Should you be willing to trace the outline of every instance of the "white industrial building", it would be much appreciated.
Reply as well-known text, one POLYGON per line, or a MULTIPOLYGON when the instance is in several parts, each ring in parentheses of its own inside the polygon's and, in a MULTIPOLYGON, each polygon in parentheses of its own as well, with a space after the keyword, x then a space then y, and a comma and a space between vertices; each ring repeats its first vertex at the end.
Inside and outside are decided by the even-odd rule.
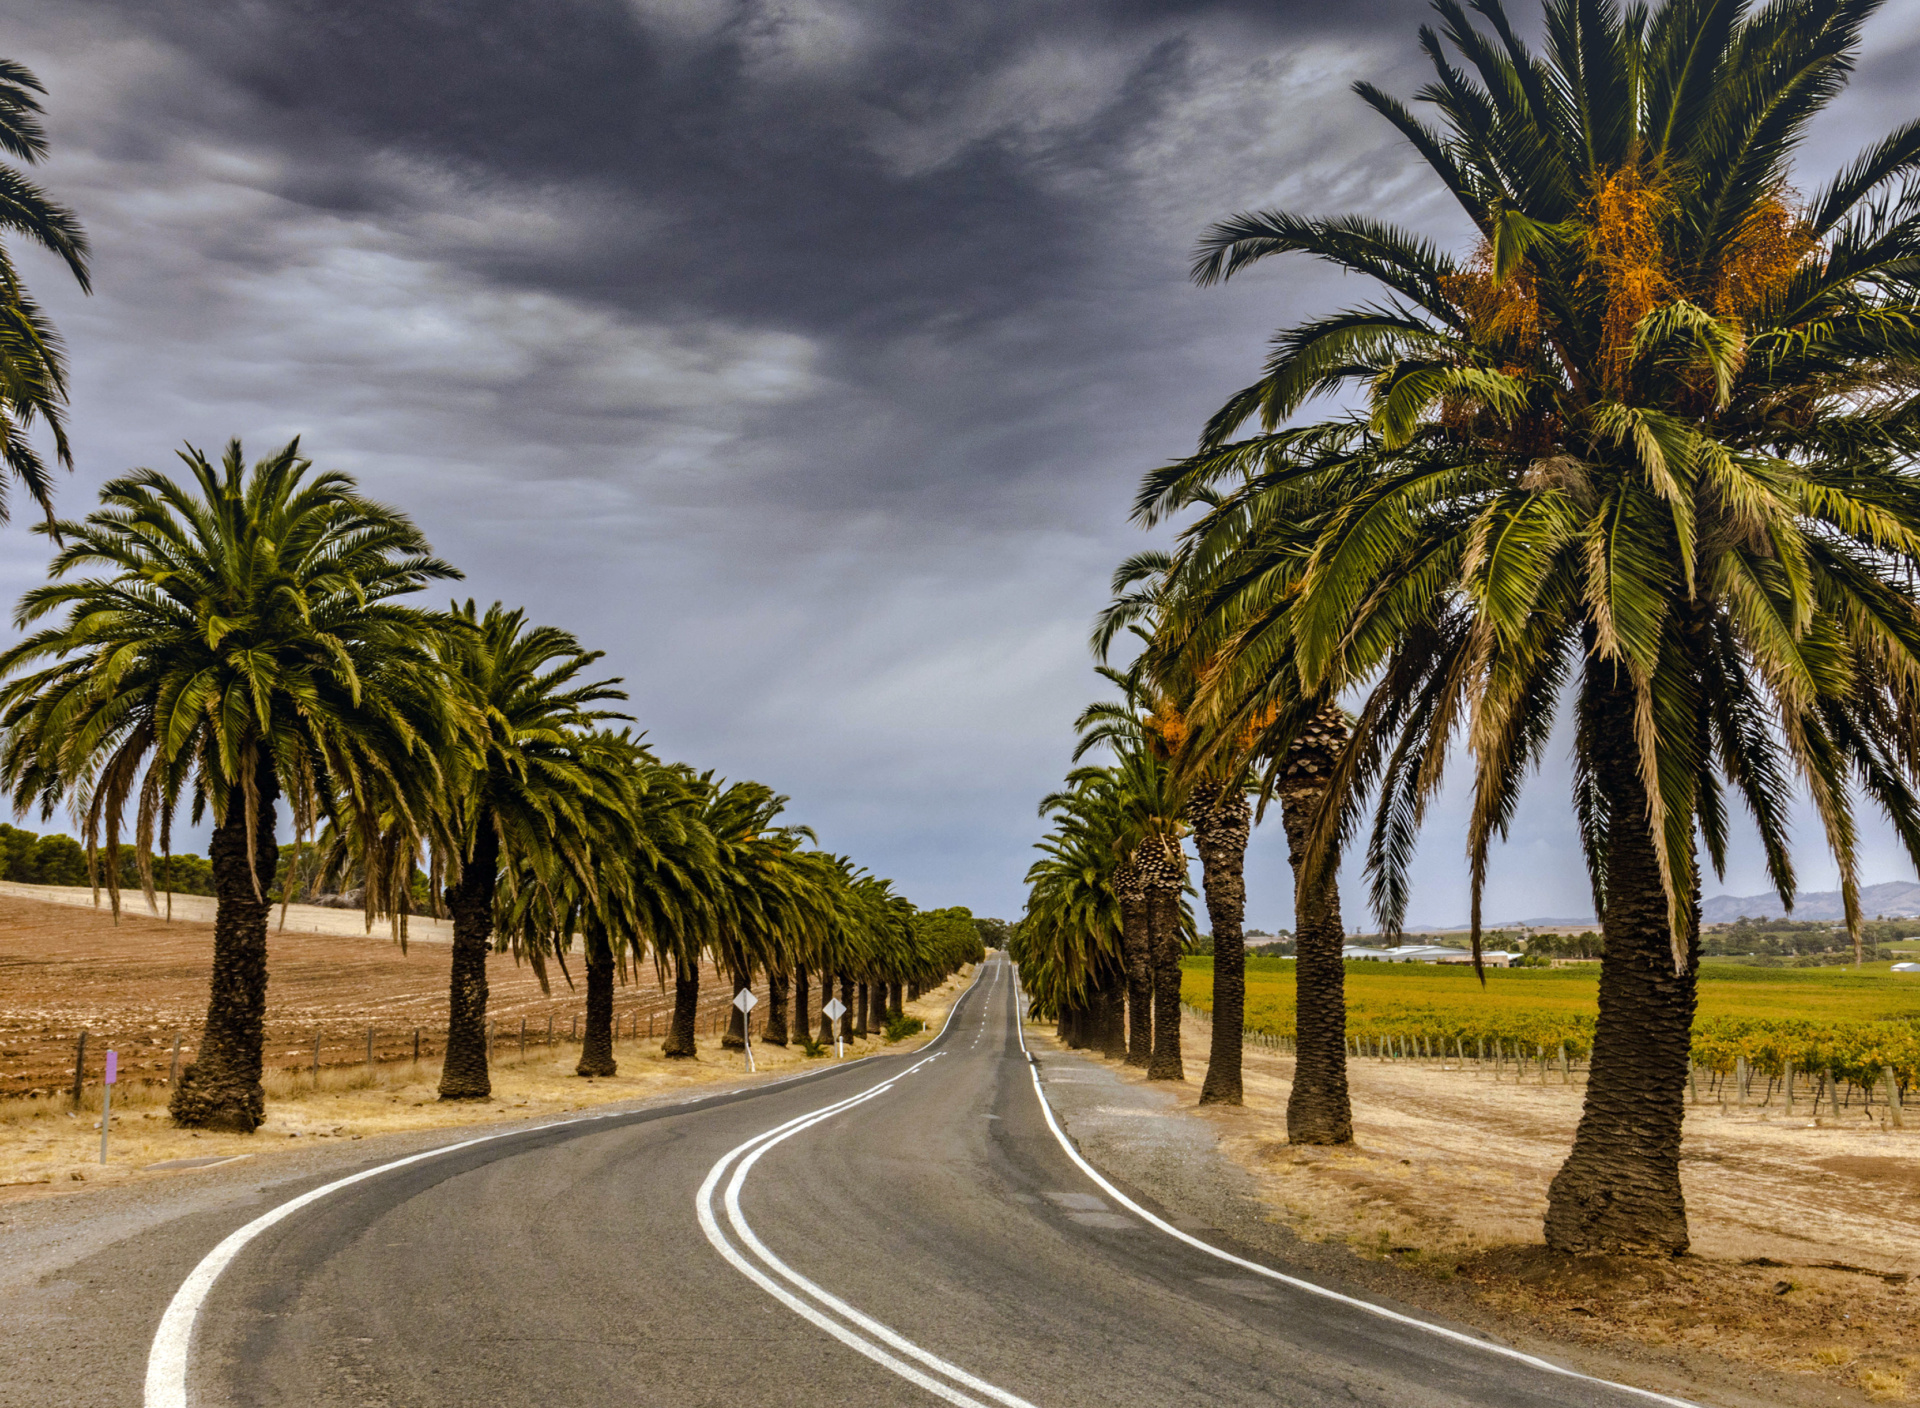
MULTIPOLYGON (((1388 948, 1378 948, 1349 945, 1343 948, 1343 958, 1350 961, 1371 961, 1458 964, 1471 964, 1472 956, 1469 950, 1444 945, 1409 944, 1388 948)), ((1509 967, 1518 954, 1500 950, 1485 950, 1482 954, 1483 965, 1489 967, 1509 967)))

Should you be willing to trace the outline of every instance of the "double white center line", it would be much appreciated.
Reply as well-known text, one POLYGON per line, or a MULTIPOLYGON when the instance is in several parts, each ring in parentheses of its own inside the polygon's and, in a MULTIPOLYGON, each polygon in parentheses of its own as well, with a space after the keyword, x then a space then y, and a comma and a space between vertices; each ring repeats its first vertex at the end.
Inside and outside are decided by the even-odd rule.
POLYGON ((966 1408, 988 1408, 988 1400, 1008 1408, 1033 1408, 1033 1404, 985 1381, 925 1349, 794 1271, 762 1243, 742 1213, 740 1193, 753 1166, 766 1152, 796 1134, 890 1091, 899 1082, 940 1057, 938 1052, 858 1094, 796 1118, 741 1143, 713 1166, 696 1195, 696 1212, 704 1235, 725 1260, 776 1300, 853 1349, 940 1398, 966 1408), (721 1228, 722 1214, 733 1237, 721 1228))

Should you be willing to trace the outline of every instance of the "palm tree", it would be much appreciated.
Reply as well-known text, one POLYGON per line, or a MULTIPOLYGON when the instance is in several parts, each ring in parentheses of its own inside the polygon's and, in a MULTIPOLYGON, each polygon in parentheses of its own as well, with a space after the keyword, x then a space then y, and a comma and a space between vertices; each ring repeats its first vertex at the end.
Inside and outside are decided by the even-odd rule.
POLYGON ((1372 683, 1313 844, 1337 837, 1358 795, 1379 781, 1370 863, 1383 924, 1397 928, 1413 836, 1456 729, 1466 735, 1477 773, 1468 844, 1476 943, 1486 861, 1565 696, 1575 707, 1575 804, 1605 945, 1591 1080, 1572 1152, 1550 1189, 1546 1240, 1560 1251, 1680 1251, 1689 1242, 1678 1165, 1699 922, 1697 850, 1724 866, 1730 785, 1752 814, 1784 902, 1795 889, 1785 824, 1792 775, 1810 791, 1840 869, 1849 927, 1859 934, 1854 807, 1863 792, 1920 859, 1920 750, 1908 725, 1920 675, 1920 493, 1909 467, 1920 440, 1913 327, 1920 312, 1920 122, 1901 127, 1803 203, 1789 185, 1789 161, 1807 124, 1843 86, 1874 3, 1786 0, 1755 12, 1738 0, 1676 0, 1651 13, 1588 0, 1549 0, 1542 56, 1522 44, 1497 0, 1475 3, 1489 35, 1453 0, 1441 0, 1442 30, 1422 32, 1439 79, 1420 94, 1441 116, 1434 128, 1373 87, 1360 94, 1408 138, 1480 232, 1465 260, 1371 218, 1312 219, 1270 210, 1224 220, 1204 238, 1196 274, 1210 282, 1281 251, 1304 251, 1383 283, 1387 299, 1283 331, 1264 375, 1215 416, 1200 456, 1164 481, 1245 475, 1221 512, 1273 524, 1302 502, 1314 520, 1286 602, 1251 585, 1239 618, 1278 625, 1286 643, 1242 652, 1219 689, 1236 696, 1281 656, 1308 692, 1372 683), (1349 388, 1365 401, 1359 414, 1277 430, 1313 396, 1349 388), (1237 444, 1229 439, 1255 413, 1268 433, 1237 444))
POLYGON ((190 789, 195 821, 210 809, 216 916, 211 990, 204 1040, 169 1101, 180 1124, 250 1132, 263 1120, 262 1055, 269 890, 278 858, 275 810, 284 795, 303 834, 335 814, 422 816, 442 782, 434 756, 462 726, 425 642, 445 629, 437 619, 392 600, 459 573, 436 558, 405 516, 362 497, 347 475, 313 472, 295 443, 247 468, 237 439, 217 466, 189 447, 185 483, 144 468, 109 482, 101 508, 82 520, 42 528, 64 544, 49 566, 53 582, 24 594, 15 618, 22 628, 64 612, 0 657, 0 773, 19 807, 72 800, 92 857, 104 829, 108 889, 117 916, 120 841, 131 801, 139 872, 150 907, 154 900, 152 849, 169 853, 172 818, 183 791, 190 789))
MULTIPOLYGON (((47 466, 27 437, 36 421, 43 421, 51 432, 57 461, 71 469, 72 460, 62 413, 67 397, 65 359, 61 340, 25 288, 9 252, 0 245, 0 459, 53 523, 52 486, 47 466)), ((0 232, 17 235, 61 258, 83 290, 90 292, 87 239, 73 212, 51 200, 16 168, 0 162, 0 232)), ((46 90, 30 70, 15 61, 0 59, 0 151, 31 165, 43 159, 48 151, 38 98, 46 90)), ((4 497, 0 497, 0 521, 8 517, 4 497)))
POLYGON ((557 628, 527 625, 524 612, 493 604, 482 616, 472 600, 453 609, 452 626, 437 641, 442 662, 460 700, 478 716, 477 737, 452 751, 444 804, 452 844, 446 900, 453 924, 448 1042, 439 1089, 441 1099, 485 1099, 491 1094, 487 1047, 487 958, 502 866, 526 865, 537 871, 566 869, 591 894, 599 888, 581 841, 602 807, 619 805, 603 751, 585 737, 597 722, 625 716, 591 706, 624 697, 616 679, 579 683, 582 674, 600 657, 557 628))

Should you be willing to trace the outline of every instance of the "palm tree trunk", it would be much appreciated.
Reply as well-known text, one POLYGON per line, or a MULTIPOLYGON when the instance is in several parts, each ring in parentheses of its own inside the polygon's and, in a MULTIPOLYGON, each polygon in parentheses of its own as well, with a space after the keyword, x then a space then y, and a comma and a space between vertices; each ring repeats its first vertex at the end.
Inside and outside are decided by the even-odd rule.
POLYGON ((696 1027, 699 992, 699 962, 697 957, 691 962, 682 954, 675 954, 675 1003, 669 1030, 662 1047, 662 1055, 671 1058, 693 1058, 697 1054, 696 1027))
POLYGON ((1156 884, 1147 890, 1147 905, 1153 957, 1153 996, 1154 1042, 1147 1074, 1149 1080, 1184 1080, 1180 1022, 1181 972, 1179 963, 1180 889, 1156 884))
POLYGON ((1061 1005, 1058 1036, 1069 1049, 1084 1049, 1087 1044, 1085 1036, 1086 1025, 1084 999, 1070 998, 1061 1005))
POLYGON ((613 1052, 613 1030, 615 966, 610 947, 589 951, 586 966, 586 1012, 584 1038, 576 1074, 585 1077, 613 1076, 618 1071, 613 1052))
MULTIPOLYGON (((728 1050, 744 1050, 746 1042, 746 1014, 737 1006, 730 1006, 730 1016, 722 1040, 722 1048, 728 1050)), ((735 976, 731 990, 737 999, 738 993, 751 987, 751 980, 749 976, 735 976)))
POLYGON ((832 1021, 827 1015, 825 1010, 833 995, 833 979, 831 973, 823 969, 821 976, 821 1019, 817 1037, 818 1044, 824 1047, 831 1047, 834 1043, 834 1033, 832 1021))
POLYGON ((1609 804, 1599 1006, 1588 1085, 1572 1151, 1551 1184, 1544 1231, 1550 1248, 1569 1253, 1680 1254, 1688 1249, 1689 1235, 1679 1165, 1698 959, 1699 894, 1690 897, 1685 971, 1675 973, 1669 912, 1657 858, 1633 730, 1634 697, 1626 683, 1592 681, 1588 686, 1592 777, 1609 804))
POLYGON ((1346 1065, 1346 1014, 1344 992, 1344 927, 1339 905, 1336 868, 1330 859, 1317 873, 1309 873, 1306 866, 1311 830, 1330 781, 1333 763, 1349 732, 1344 717, 1331 709, 1323 710, 1289 749, 1279 792, 1295 885, 1296 1003, 1296 1052, 1294 1077, 1288 1103, 1288 1135, 1290 1143, 1324 1145, 1352 1143, 1352 1117, 1346 1065))
POLYGON ((762 1039, 766 1044, 784 1047, 789 1044, 787 1007, 788 997, 788 974, 785 968, 770 968, 767 975, 768 1005, 766 1024, 762 1039))
POLYGON ((843 1043, 853 1040, 852 1017, 853 995, 853 982, 849 976, 841 975, 839 979, 840 997, 843 1009, 840 1019, 841 1037, 843 1043))
POLYGON ((1212 1030, 1208 1068, 1198 1103, 1241 1104, 1245 982, 1245 946, 1243 928, 1245 897, 1244 864, 1252 824, 1251 807, 1237 778, 1231 785, 1205 780, 1194 787, 1188 810, 1202 867, 1205 896, 1213 937, 1212 1030))
POLYGON ((442 1100, 487 1099, 491 1093, 487 1046, 487 987, 486 960, 493 924, 494 893, 497 877, 499 849, 497 834, 489 816, 481 822, 471 858, 463 866, 461 880, 446 891, 453 929, 448 1041, 438 1094, 442 1100))
POLYGON ((888 1011, 890 1020, 904 1020, 904 1006, 903 985, 899 980, 889 984, 889 1000, 888 1011))
POLYGON ((1128 1023, 1126 1064, 1145 1070, 1151 1063, 1153 1041, 1151 936, 1147 921, 1145 892, 1140 883, 1138 868, 1130 858, 1113 871, 1112 883, 1121 904, 1121 943, 1127 993, 1128 1023))
POLYGON ((792 1030, 803 1043, 809 1040, 812 1029, 809 1018, 809 973, 805 964, 797 964, 794 969, 793 1008, 792 1030))
POLYGON ((246 813, 237 787, 231 791, 228 812, 211 836, 210 855, 216 900, 214 948, 205 1031, 194 1061, 183 1070, 169 1101, 169 1114, 182 1126, 251 1134, 264 1119, 263 1050, 267 980, 267 940, 270 906, 265 899, 279 859, 275 836, 278 781, 270 757, 263 751, 255 772, 254 865, 249 865, 246 813))
POLYGON ((1098 995, 1099 1024, 1095 1042, 1102 1056, 1124 1061, 1128 1054, 1126 1031, 1126 991, 1124 982, 1118 967, 1109 967, 1103 976, 1098 995))
POLYGON ((863 982, 858 985, 855 1006, 855 1017, 854 1030, 856 1037, 865 1038, 868 1034, 869 998, 869 983, 863 982))

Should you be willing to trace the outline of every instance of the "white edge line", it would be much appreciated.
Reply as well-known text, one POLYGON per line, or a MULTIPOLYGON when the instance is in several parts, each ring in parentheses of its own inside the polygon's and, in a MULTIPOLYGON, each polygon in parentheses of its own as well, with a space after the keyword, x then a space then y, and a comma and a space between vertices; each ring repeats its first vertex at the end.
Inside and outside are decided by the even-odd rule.
POLYGON ((1216 1258, 1316 1296, 1560 1376, 1602 1386, 1676 1408, 1701 1408, 1696 1403, 1577 1371, 1499 1343, 1480 1338, 1354 1297, 1235 1255, 1203 1241, 1163 1220, 1125 1195, 1087 1161, 1063 1133, 1039 1079, 1039 1068, 1026 1047, 1016 974, 1015 999, 1015 1023, 1022 1052, 1029 1057, 1029 1073, 1047 1125, 1068 1157, 1097 1185, 1116 1201, 1162 1232, 1216 1258))
MULTIPOLYGON (((280 1205, 230 1233, 196 1265, 171 1298, 151 1341, 142 1408, 189 1408, 187 1377, 192 1337, 199 1311, 222 1273, 251 1241, 289 1215, 339 1190, 390 1171, 495 1140, 660 1109, 680 1108, 741 1093, 738 1089, 640 1110, 613 1110, 502 1131, 435 1148, 370 1168, 321 1186, 280 1205)), ((831 1071, 848 1069, 889 1053, 874 1053, 854 1060, 748 1087, 757 1092, 831 1071)), ((960 1000, 956 999, 940 1032, 926 1046, 931 1047, 944 1037, 960 1000)))
MULTIPOLYGON (((739 1199, 747 1174, 762 1155, 791 1136, 892 1088, 891 1080, 854 1102, 823 1111, 806 1122, 764 1138, 739 1162, 728 1184, 724 1200, 730 1225, 750 1252, 770 1269, 822 1305, 881 1340, 958 1383, 998 1401, 1008 1408, 1034 1408, 1030 1402, 1002 1389, 928 1351, 799 1274, 763 1244, 744 1217, 739 1199)), ((911 1074, 916 1066, 895 1079, 911 1074)))
MULTIPOLYGON (((754 1252, 797 1286, 915 1358, 1013 1408, 1034 1408, 1030 1404, 935 1356, 793 1272, 761 1243, 739 1211, 738 1192, 747 1167, 775 1143, 890 1090, 894 1084, 945 1053, 932 1052, 902 1071, 853 1096, 796 1117, 748 1139, 717 1161, 696 1194, 696 1214, 704 1235, 728 1263, 780 1303, 866 1357, 942 1399, 965 1408, 988 1408, 985 1404, 920 1371, 787 1290, 746 1259, 723 1234, 711 1209, 714 1193, 728 1169, 744 1152, 754 1151, 736 1173, 727 1198, 729 1220, 754 1252)), ((944 1039, 970 985, 949 1009, 940 1031, 924 1050, 944 1039)))

